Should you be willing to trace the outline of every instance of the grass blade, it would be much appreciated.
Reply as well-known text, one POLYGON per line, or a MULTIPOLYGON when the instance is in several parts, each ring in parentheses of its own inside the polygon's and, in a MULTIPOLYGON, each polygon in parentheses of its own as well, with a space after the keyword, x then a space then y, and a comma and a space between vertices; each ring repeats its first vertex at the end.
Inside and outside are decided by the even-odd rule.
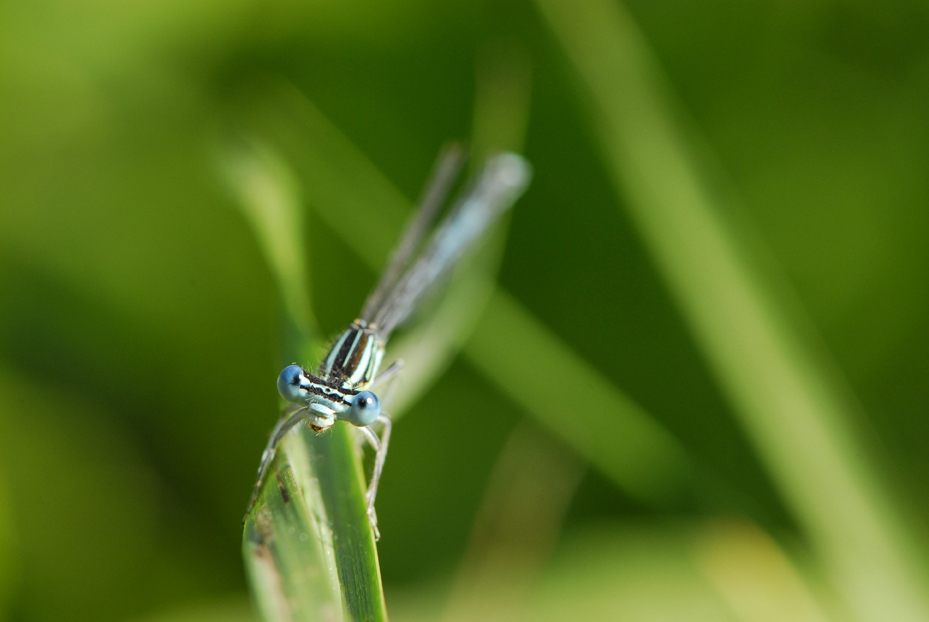
POLYGON ((334 548, 327 529, 328 520, 324 512, 320 493, 310 473, 310 459, 302 438, 291 435, 283 441, 273 476, 264 487, 255 508, 246 521, 243 543, 246 564, 256 601, 263 618, 268 621, 291 620, 327 620, 341 618, 343 606, 334 560, 334 548), (297 483, 298 477, 305 483, 302 489, 297 483))
POLYGON ((680 497, 690 483, 689 476, 692 465, 685 451, 673 437, 630 398, 616 388, 502 289, 496 289, 485 314, 465 349, 467 356, 501 392, 533 414, 539 422, 581 453, 630 495, 650 505, 664 505, 680 497), (568 393, 550 390, 556 386, 569 386, 573 389, 568 393), (550 361, 558 364, 539 364, 550 361))
POLYGON ((309 274, 303 237, 304 221, 297 183, 287 164, 268 147, 257 140, 246 139, 227 146, 221 157, 220 170, 257 239, 276 280, 282 297, 287 318, 298 327, 304 339, 310 339, 314 333, 315 323, 309 299, 309 274))

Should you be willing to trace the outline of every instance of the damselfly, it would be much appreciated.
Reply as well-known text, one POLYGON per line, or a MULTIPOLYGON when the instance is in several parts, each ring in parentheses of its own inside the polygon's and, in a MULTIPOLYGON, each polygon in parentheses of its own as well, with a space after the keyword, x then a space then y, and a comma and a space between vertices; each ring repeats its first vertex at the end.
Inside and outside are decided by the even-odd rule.
POLYGON ((296 364, 286 367, 278 377, 278 389, 282 397, 292 404, 284 412, 274 429, 262 457, 257 480, 248 511, 254 506, 265 475, 274 458, 277 445, 288 431, 303 420, 317 433, 327 430, 339 419, 358 427, 375 451, 374 468, 366 495, 367 513, 376 537, 379 537, 374 503, 387 452, 392 423, 373 389, 400 371, 403 362, 398 361, 377 376, 389 337, 396 327, 406 320, 427 291, 444 277, 470 247, 476 243, 495 220, 515 202, 530 181, 531 169, 522 157, 509 153, 498 154, 488 160, 474 181, 435 229, 431 237, 414 260, 461 167, 463 159, 460 148, 451 147, 440 157, 415 215, 404 234, 377 286, 367 300, 360 316, 336 339, 315 375, 296 364), (371 429, 376 422, 384 426, 380 437, 371 429))

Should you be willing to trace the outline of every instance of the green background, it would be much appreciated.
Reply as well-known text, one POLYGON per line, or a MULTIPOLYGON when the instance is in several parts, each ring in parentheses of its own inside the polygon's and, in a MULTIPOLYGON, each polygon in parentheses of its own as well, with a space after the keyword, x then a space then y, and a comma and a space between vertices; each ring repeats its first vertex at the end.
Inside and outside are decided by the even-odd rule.
MULTIPOLYGON (((786 551, 827 611, 831 600, 803 532, 721 391, 651 255, 614 192, 573 70, 536 6, 528 2, 143 1, 42 1, 0 3, 0 618, 14 620, 247 620, 250 614, 240 552, 240 519, 267 434, 276 418, 281 304, 261 251, 217 171, 215 156, 247 101, 270 80, 288 80, 412 201, 443 142, 471 135, 477 61, 503 46, 523 50, 531 62, 531 101, 524 153, 535 169, 533 184, 512 215, 498 282, 553 333, 666 427, 715 482, 668 506, 652 507, 625 495, 595 469, 584 470, 554 531, 559 542, 528 571, 534 620, 572 617, 653 619, 655 603, 692 603, 684 619, 741 619, 695 554, 715 520, 738 520, 734 550, 751 551, 751 542, 786 551)), ((915 525, 929 519, 929 7, 919 2, 633 2, 626 5, 647 39, 707 157, 734 184, 743 218, 760 234, 867 415, 854 421, 886 486, 915 525)), ((472 529, 502 450, 527 415, 464 360, 459 360, 396 426, 378 504, 381 564, 389 611, 396 620, 446 615, 465 551, 482 537, 472 529)), ((324 334, 336 335, 357 313, 377 276, 306 205, 313 306, 324 334)))

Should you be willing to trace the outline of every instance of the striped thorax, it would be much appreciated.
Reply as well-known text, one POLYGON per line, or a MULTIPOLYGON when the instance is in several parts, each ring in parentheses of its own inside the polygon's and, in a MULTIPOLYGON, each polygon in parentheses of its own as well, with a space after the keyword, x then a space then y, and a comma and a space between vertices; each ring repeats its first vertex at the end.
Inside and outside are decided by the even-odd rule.
POLYGON ((378 335, 376 329, 361 320, 355 320, 336 340, 320 367, 319 373, 328 383, 350 388, 362 388, 371 382, 374 378, 384 355, 384 342, 378 335))

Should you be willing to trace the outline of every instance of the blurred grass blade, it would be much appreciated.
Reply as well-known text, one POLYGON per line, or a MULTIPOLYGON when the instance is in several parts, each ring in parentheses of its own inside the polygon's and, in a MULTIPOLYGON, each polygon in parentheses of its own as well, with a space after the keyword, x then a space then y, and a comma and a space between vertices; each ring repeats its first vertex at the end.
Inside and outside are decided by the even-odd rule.
POLYGON ((204 601, 189 603, 179 606, 175 605, 140 618, 133 618, 131 622, 257 622, 258 620, 246 596, 238 595, 216 598, 215 596, 204 601))
POLYGON ((688 482, 689 461, 684 450, 672 436, 634 402, 611 384, 503 290, 497 288, 486 313, 466 346, 465 351, 469 358, 499 390, 535 416, 538 421, 581 453, 623 489, 636 498, 651 504, 663 504, 680 496, 688 482), (552 387, 571 387, 570 391, 553 391, 552 387))
POLYGON ((11 497, 8 490, 6 469, 2 469, 0 473, 0 611, 6 611, 18 580, 16 569, 18 558, 17 535, 14 523, 13 509, 10 503, 11 497))
MULTIPOLYGON (((262 488, 257 503, 246 518, 243 540, 243 553, 259 611, 267 622, 353 620, 386 620, 377 555, 365 508, 363 475, 351 432, 345 424, 337 424, 328 432, 318 436, 304 426, 283 441, 262 488)), ((286 360, 316 358, 315 326, 310 310, 301 213, 294 180, 283 159, 253 140, 225 151, 220 165, 259 241, 280 287, 289 324, 298 330, 288 332, 286 360)))
POLYGON ((784 551, 771 537, 757 526, 749 522, 728 520, 708 523, 698 534, 695 549, 696 562, 722 599, 742 622, 768 622, 779 621, 802 622, 827 622, 830 618, 784 551))
POLYGON ((851 423, 859 414, 855 401, 825 353, 811 347, 805 318, 786 302, 791 297, 773 286, 781 281, 746 243, 749 237, 719 205, 674 120, 674 111, 656 62, 645 41, 619 3, 608 0, 536 0, 576 68, 592 104, 595 132, 618 190, 677 300, 710 364, 788 502, 818 550, 836 588, 859 620, 929 620, 923 571, 915 561, 918 554, 903 528, 904 521, 880 483, 861 441, 853 434, 851 423))
MULTIPOLYGON (((488 309, 463 350, 468 357, 508 397, 525 408, 627 492, 648 503, 672 496, 689 485, 685 449, 657 422, 556 337, 535 318, 498 288, 490 299, 488 309), (566 402, 551 395, 550 387, 560 385, 566 376, 589 390, 578 394, 577 401, 566 402)), ((277 132, 268 138, 293 150, 301 178, 316 189, 312 204, 319 216, 341 236, 343 242, 376 270, 388 251, 384 238, 398 232, 410 205, 359 151, 304 97, 291 88, 280 90, 273 104, 267 103, 259 118, 272 120, 277 132), (346 228, 343 221, 365 220, 365 206, 378 205, 376 216, 381 227, 366 226, 361 234, 346 228), (383 254, 376 254, 371 248, 384 248, 383 254), (327 162, 339 162, 339 167, 322 164, 327 162)), ((447 311, 449 319, 454 319, 456 300, 453 290, 437 314, 447 311)))
POLYGON ((243 114, 251 130, 273 144, 292 166, 299 179, 307 203, 330 228, 342 237, 357 240, 351 248, 372 268, 379 272, 401 233, 403 225, 412 208, 411 204, 304 95, 289 83, 279 81, 262 87, 262 98, 243 114))
POLYGON ((240 143, 228 145, 222 156, 220 168, 226 182, 236 196, 238 204, 251 227, 278 283, 288 318, 298 327, 305 338, 313 334, 315 325, 309 298, 309 274, 306 263, 303 217, 297 183, 285 162, 264 145, 253 139, 243 139, 240 143))
POLYGON ((532 595, 558 540, 564 517, 587 468, 585 463, 561 441, 544 432, 530 419, 524 418, 511 434, 496 462, 470 536, 469 543, 457 572, 441 622, 468 622, 472 620, 509 622, 526 619, 532 595))

